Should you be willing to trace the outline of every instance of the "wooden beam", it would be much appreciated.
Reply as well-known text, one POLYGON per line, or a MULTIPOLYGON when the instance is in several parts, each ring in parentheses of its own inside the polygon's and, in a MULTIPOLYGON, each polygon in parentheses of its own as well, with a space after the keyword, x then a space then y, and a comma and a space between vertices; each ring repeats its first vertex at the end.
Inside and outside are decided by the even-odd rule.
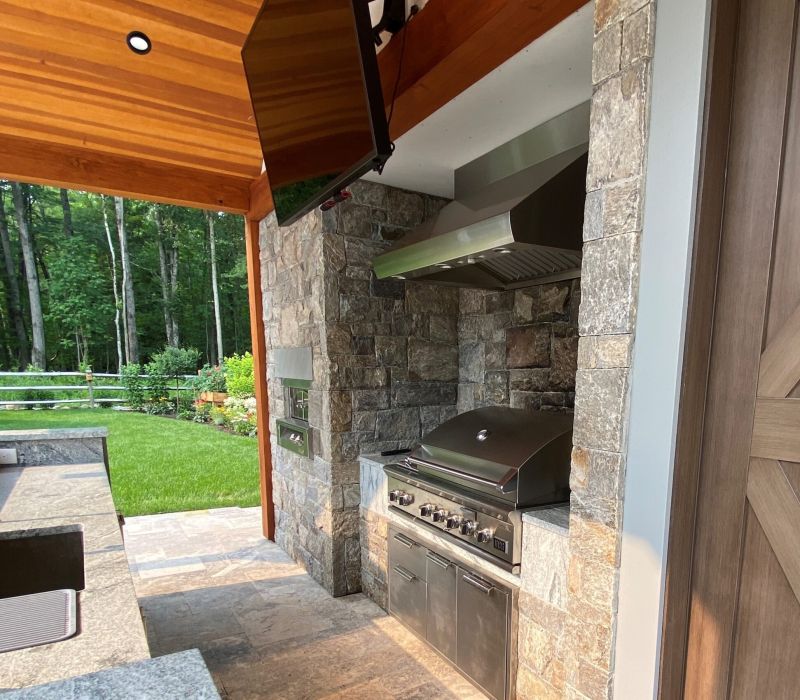
POLYGON ((378 56, 378 60, 385 103, 388 114, 396 80, 400 77, 390 131, 392 139, 396 139, 496 68, 585 4, 587 0, 484 0, 478 3, 465 3, 461 0, 432 0, 407 24, 405 40, 399 33, 378 56))
POLYGON ((753 457, 781 460, 791 462, 800 462, 800 399, 790 398, 763 398, 759 397, 756 402, 752 439, 750 452, 753 457))
POLYGON ((246 255, 252 348, 255 382, 255 392, 257 408, 257 426, 262 512, 262 526, 264 537, 274 541, 275 521, 272 494, 272 467, 269 416, 269 402, 266 370, 267 366, 266 343, 263 315, 259 236, 259 220, 247 218, 245 224, 246 255))
POLYGON ((257 222, 264 218, 273 211, 274 207, 270 185, 266 172, 262 172, 260 176, 251 183, 250 188, 250 208, 247 215, 248 219, 253 220, 257 222))
POLYGON ((0 178, 42 184, 167 203, 244 214, 250 207, 250 179, 142 159, 97 152, 77 147, 47 143, 40 141, 0 134, 0 178))

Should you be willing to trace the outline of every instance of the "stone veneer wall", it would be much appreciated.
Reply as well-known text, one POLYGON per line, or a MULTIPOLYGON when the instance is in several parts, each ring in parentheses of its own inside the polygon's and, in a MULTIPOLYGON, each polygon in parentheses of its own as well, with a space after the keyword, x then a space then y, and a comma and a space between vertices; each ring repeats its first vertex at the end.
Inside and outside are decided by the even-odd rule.
POLYGON ((573 405, 578 344, 577 323, 580 298, 580 280, 573 280, 542 285, 506 292, 466 289, 460 290, 459 343, 459 376, 458 411, 463 412, 480 406, 501 405, 538 410, 571 410, 573 405))
POLYGON ((655 26, 655 1, 638 0, 596 0, 594 21, 593 82, 582 276, 582 297, 579 315, 579 344, 575 404, 574 450, 572 459, 568 591, 561 649, 565 671, 563 688, 555 684, 532 698, 558 697, 600 699, 613 697, 614 658, 628 418, 629 376, 635 327, 650 100, 651 64, 655 26))
MULTIPOLYGON (((423 433, 455 414, 458 374, 457 318, 458 291, 394 280, 378 281, 371 272, 371 259, 442 206, 444 200, 362 181, 352 185, 353 198, 325 214, 314 210, 290 227, 278 228, 273 214, 261 223, 260 239, 266 337, 268 348, 312 346, 314 358, 314 377, 309 394, 309 420, 312 436, 313 459, 301 457, 273 443, 273 479, 277 542, 335 596, 361 591, 360 510, 358 455, 412 446, 423 433)), ((284 392, 273 363, 268 363, 271 427, 274 436, 274 419, 284 416, 284 392)))

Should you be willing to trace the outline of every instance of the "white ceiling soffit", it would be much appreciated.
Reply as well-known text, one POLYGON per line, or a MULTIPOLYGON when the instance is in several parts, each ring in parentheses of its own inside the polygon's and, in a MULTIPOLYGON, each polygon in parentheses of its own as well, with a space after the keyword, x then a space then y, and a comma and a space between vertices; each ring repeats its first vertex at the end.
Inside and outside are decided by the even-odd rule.
POLYGON ((364 177, 369 180, 406 189, 453 198, 454 170, 538 125, 591 98, 591 70, 593 27, 593 4, 589 3, 469 88, 397 140, 395 152, 388 161, 382 175, 372 172, 364 177))

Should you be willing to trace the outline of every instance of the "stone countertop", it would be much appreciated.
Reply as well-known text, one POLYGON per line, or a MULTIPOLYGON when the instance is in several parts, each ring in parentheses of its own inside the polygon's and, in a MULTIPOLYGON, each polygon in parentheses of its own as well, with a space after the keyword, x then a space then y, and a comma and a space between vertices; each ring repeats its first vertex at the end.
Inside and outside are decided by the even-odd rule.
POLYGON ((0 431, 0 444, 7 442, 53 440, 81 439, 92 438, 107 438, 108 432, 106 428, 98 427, 95 428, 40 429, 18 430, 8 430, 0 431))
POLYGON ((567 536, 569 532, 569 519, 570 509, 569 504, 563 504, 541 507, 529 510, 523 513, 523 522, 525 526, 531 525, 541 527, 561 535, 567 536))
POLYGON ((196 700, 214 700, 220 697, 199 651, 195 649, 137 662, 69 679, 28 688, 0 693, 4 700, 33 700, 100 699, 113 698, 117 700, 160 700, 164 698, 192 698, 196 700))
POLYGON ((147 659, 150 655, 104 465, 96 463, 74 465, 11 467, 0 467, 0 533, 45 528, 79 524, 83 526, 86 587, 78 596, 79 633, 68 640, 0 654, 0 688, 22 688, 102 670, 122 664, 147 659))

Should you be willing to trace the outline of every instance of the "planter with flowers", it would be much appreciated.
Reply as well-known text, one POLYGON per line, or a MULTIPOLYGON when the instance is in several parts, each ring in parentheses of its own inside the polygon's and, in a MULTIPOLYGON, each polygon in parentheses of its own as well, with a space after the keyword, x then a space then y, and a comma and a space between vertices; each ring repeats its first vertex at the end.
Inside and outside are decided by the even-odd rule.
POLYGON ((198 375, 194 382, 194 386, 200 401, 217 406, 222 406, 227 398, 225 374, 223 367, 216 366, 204 365, 204 367, 198 371, 198 375))

